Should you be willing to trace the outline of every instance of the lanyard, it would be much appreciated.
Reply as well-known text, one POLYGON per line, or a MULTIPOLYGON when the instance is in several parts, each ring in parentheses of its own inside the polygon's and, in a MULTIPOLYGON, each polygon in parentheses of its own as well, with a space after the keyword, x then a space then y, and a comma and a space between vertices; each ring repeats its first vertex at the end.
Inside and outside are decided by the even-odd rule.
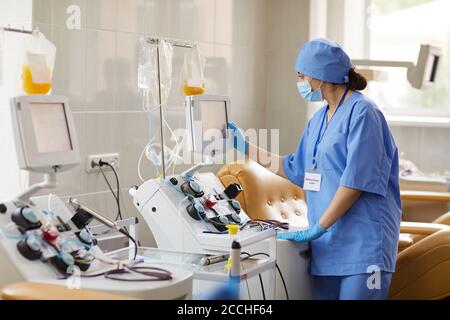
POLYGON ((318 136, 315 143, 313 151, 313 168, 316 169, 317 167, 316 156, 319 144, 320 144, 329 124, 340 107, 342 105, 345 98, 349 90, 348 86, 344 93, 339 102, 337 107, 332 116, 325 127, 323 134, 322 131, 323 125, 326 120, 327 113, 329 106, 325 109, 324 115, 322 119, 320 128, 318 134, 318 136))

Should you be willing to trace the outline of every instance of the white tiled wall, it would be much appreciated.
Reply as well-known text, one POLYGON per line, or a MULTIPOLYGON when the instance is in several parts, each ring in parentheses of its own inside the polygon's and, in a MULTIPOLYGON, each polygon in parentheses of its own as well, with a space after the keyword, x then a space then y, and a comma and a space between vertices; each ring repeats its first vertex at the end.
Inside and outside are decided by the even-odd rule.
MULTIPOLYGON (((138 158, 146 142, 147 132, 146 116, 141 107, 141 98, 137 89, 138 39, 143 35, 184 39, 197 42, 206 58, 206 92, 230 95, 232 100, 231 119, 243 128, 254 127, 259 128, 267 126, 281 128, 285 151, 295 147, 298 136, 304 126, 304 107, 296 94, 293 65, 299 44, 308 38, 308 0, 34 0, 33 22, 54 42, 58 49, 53 93, 68 95, 75 114, 83 161, 89 154, 108 152, 119 152, 121 157, 120 176, 123 189, 122 196, 126 214, 131 215, 137 214, 127 192, 129 186, 140 183, 137 173, 138 158), (81 8, 81 30, 66 29, 67 6, 76 4, 81 8)), ((108 211, 111 217, 115 215, 115 204, 100 174, 85 174, 84 163, 77 168, 61 175, 56 193, 64 196, 75 195, 93 207, 108 211)), ((180 88, 180 71, 183 61, 184 49, 175 49, 173 87, 169 100, 167 119, 172 127, 184 126, 183 98, 180 88)), ((154 177, 154 169, 145 161, 142 166, 143 175, 147 178, 154 177)), ((154 243, 143 222, 142 243, 149 245, 154 243)), ((31 181, 40 179, 33 175, 31 181)))
POLYGON ((280 154, 293 152, 303 131, 307 116, 307 103, 299 96, 296 85, 297 79, 297 74, 293 67, 301 44, 309 39, 309 1, 300 0, 284 0, 282 1, 270 1, 268 9, 271 13, 268 17, 268 40, 266 58, 268 62, 267 67, 266 112, 266 127, 280 130, 280 154))
MULTIPOLYGON (((12 130, 11 118, 9 110, 9 100, 12 93, 15 89, 15 85, 20 82, 19 77, 12 76, 18 74, 20 58, 17 57, 17 53, 9 50, 11 43, 19 43, 23 40, 25 36, 20 34, 6 32, 1 34, 2 40, 0 51, 0 147, 2 151, 2 155, 0 162, 0 175, 2 182, 0 185, 0 198, 6 197, 10 197, 22 190, 25 180, 17 165, 17 161, 12 130), (18 36, 14 41, 10 41, 13 36, 18 36)), ((15 1, 0 1, 0 26, 9 26, 15 28, 22 28, 29 29, 31 25, 32 15, 32 0, 19 0, 15 1)))

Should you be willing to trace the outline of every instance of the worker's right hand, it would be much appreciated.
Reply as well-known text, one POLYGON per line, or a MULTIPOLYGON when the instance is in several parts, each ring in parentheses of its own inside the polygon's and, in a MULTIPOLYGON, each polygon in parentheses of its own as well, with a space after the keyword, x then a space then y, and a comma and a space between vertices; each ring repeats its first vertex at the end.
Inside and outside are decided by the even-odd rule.
POLYGON ((233 145, 235 149, 236 149, 240 152, 245 155, 248 154, 249 143, 247 139, 245 137, 241 129, 233 122, 229 122, 228 124, 228 128, 231 129, 233 141, 233 145))

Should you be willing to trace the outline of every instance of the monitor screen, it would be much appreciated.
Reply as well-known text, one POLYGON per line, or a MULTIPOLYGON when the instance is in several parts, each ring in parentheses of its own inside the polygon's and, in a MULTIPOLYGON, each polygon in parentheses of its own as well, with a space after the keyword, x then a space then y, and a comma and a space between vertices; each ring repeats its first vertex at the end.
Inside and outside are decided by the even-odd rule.
POLYGON ((227 137, 227 121, 226 102, 224 101, 205 100, 198 103, 200 103, 202 122, 202 127, 204 134, 207 130, 216 129, 218 133, 220 131, 221 138, 226 139, 227 137))
POLYGON ((65 112, 64 104, 60 103, 30 103, 31 115, 37 146, 38 152, 43 153, 66 151, 72 150, 72 144, 70 136, 69 129, 65 112))
POLYGON ((435 55, 430 55, 430 57, 428 59, 426 68, 425 73, 425 77, 426 75, 425 81, 433 83, 435 82, 436 72, 438 67, 439 61, 439 56, 435 55))

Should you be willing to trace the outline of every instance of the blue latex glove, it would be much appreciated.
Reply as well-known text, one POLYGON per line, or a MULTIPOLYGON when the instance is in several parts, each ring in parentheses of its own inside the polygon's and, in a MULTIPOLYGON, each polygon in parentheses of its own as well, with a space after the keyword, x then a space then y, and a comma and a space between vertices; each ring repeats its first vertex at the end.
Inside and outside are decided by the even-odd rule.
POLYGON ((288 232, 277 234, 277 238, 279 239, 283 239, 295 241, 300 243, 309 242, 318 238, 328 231, 324 228, 318 223, 317 222, 314 226, 308 229, 300 231, 288 232))
POLYGON ((241 153, 245 155, 248 153, 249 143, 247 139, 245 137, 241 129, 233 122, 229 122, 228 124, 228 128, 231 129, 231 132, 233 136, 233 142, 234 148, 241 152, 241 153))

